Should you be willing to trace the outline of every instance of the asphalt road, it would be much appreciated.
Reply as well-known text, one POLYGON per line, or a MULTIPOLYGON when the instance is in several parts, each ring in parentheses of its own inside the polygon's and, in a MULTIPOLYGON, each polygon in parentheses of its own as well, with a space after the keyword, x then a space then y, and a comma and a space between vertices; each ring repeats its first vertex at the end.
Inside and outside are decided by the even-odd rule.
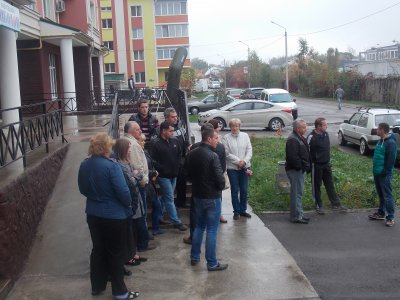
POLYGON ((288 214, 261 214, 260 217, 264 223, 273 233, 294 258, 322 299, 400 299, 400 224, 391 228, 384 226, 384 221, 371 221, 367 219, 368 211, 347 213, 329 213, 324 216, 319 216, 314 213, 305 214, 311 217, 311 222, 307 225, 289 223, 288 214))

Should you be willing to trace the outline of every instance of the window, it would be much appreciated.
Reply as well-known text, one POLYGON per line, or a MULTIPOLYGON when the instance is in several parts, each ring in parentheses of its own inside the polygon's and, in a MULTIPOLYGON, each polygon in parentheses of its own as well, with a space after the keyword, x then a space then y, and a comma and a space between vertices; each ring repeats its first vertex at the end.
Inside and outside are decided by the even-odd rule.
POLYGON ((144 59, 144 51, 142 50, 137 50, 133 51, 133 57, 135 61, 143 61, 144 59))
POLYGON ((158 38, 175 37, 187 37, 188 35, 188 25, 186 24, 174 24, 170 25, 157 25, 156 28, 156 34, 158 38))
POLYGON ((142 7, 140 6, 131 6, 131 16, 133 17, 137 17, 142 16, 142 7))
POLYGON ((49 57, 49 65, 50 81, 50 85, 51 95, 53 99, 56 98, 57 98, 57 85, 56 66, 56 58, 54 54, 50 54, 49 57))
POLYGON ((43 9, 44 15, 45 17, 50 19, 54 19, 55 15, 54 14, 54 1, 50 0, 44 0, 43 3, 43 9))
POLYGON ((143 29, 141 28, 133 28, 132 31, 132 39, 142 39, 143 37, 143 29))
POLYGON ((361 113, 355 113, 352 117, 349 122, 349 124, 353 125, 357 125, 359 118, 360 120, 361 113))
POLYGON ((145 83, 145 72, 136 72, 135 75, 135 82, 140 83, 145 83))
POLYGON ((253 102, 247 102, 245 103, 244 103, 237 105, 231 108, 233 109, 230 110, 234 111, 247 110, 251 110, 252 108, 253 102))
POLYGON ((363 114, 360 118, 358 124, 358 126, 366 128, 368 124, 368 119, 369 115, 367 114, 363 114))
POLYGON ((186 1, 165 1, 163 2, 156 2, 155 11, 157 12, 155 13, 157 16, 174 15, 186 15, 187 13, 187 8, 186 1))
POLYGON ((114 28, 112 26, 112 19, 103 19, 102 22, 102 28, 105 29, 110 29, 114 28))
POLYGON ((254 103, 254 109, 267 109, 271 107, 273 106, 267 103, 254 103))
POLYGON ((113 41, 104 41, 104 46, 106 47, 110 50, 114 50, 113 47, 113 41))
POLYGON ((112 10, 111 7, 101 7, 101 11, 111 11, 112 10))
POLYGON ((203 101, 205 103, 213 103, 217 102, 217 97, 213 95, 210 95, 206 97, 203 101))
POLYGON ((115 73, 115 64, 113 63, 109 63, 107 64, 106 62, 105 67, 105 73, 115 73))
POLYGON ((176 49, 176 47, 171 48, 169 47, 159 47, 161 48, 157 48, 157 57, 159 60, 164 59, 172 59, 174 56, 176 49))

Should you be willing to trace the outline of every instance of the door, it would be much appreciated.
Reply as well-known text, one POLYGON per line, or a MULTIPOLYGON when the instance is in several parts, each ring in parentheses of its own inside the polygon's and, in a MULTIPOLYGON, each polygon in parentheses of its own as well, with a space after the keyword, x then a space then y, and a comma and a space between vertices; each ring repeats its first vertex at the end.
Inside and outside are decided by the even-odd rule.
POLYGON ((237 118, 241 120, 242 124, 242 127, 253 127, 253 106, 253 102, 249 101, 247 102, 241 103, 234 106, 229 109, 228 117, 228 121, 233 118, 237 118))

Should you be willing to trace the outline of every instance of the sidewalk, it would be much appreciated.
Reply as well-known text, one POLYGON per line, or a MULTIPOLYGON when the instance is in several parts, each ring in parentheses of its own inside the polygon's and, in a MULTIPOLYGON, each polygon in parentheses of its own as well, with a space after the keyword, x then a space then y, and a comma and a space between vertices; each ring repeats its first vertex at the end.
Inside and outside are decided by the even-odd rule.
MULTIPOLYGON (((167 233, 156 237, 155 243, 159 246, 155 250, 143 253, 150 260, 137 267, 130 267, 134 275, 125 278, 128 288, 139 291, 141 295, 138 299, 319 299, 315 291, 294 260, 257 216, 253 215, 252 219, 233 222, 232 217, 229 192, 224 192, 223 213, 228 220, 228 224, 221 224, 218 245, 218 255, 222 262, 230 264, 228 270, 221 272, 207 272, 203 252, 201 263, 195 267, 190 266, 190 247, 181 241, 186 234, 170 228, 167 233)), ((37 237, 25 270, 6 299, 111 299, 111 289, 109 284, 103 295, 95 297, 90 296, 89 265, 89 257, 91 249, 91 242, 85 218, 85 198, 78 192, 77 175, 80 162, 85 158, 88 146, 86 142, 72 143, 38 231, 37 237)))

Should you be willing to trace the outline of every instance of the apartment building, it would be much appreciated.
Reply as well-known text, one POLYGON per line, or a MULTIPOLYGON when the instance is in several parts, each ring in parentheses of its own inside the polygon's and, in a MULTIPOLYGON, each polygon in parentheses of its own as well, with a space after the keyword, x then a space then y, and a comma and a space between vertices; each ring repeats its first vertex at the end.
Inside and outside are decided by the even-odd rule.
MULTIPOLYGON (((104 88, 103 77, 102 40, 101 42, 99 0, 0 0, 0 101, 2 109, 14 107, 34 101, 41 101, 59 97, 77 99, 71 102, 70 107, 72 109, 90 100, 92 92, 104 88)), ((2 117, 3 124, 18 119, 18 115, 5 113, 2 117)))
MULTIPOLYGON (((133 75, 136 87, 158 87, 165 86, 168 76, 168 69, 177 48, 181 46, 189 48, 189 41, 187 0, 100 0, 102 27, 102 35, 104 46, 108 48, 108 52, 104 56, 104 79, 106 87, 110 85, 117 87, 126 87, 128 78, 133 75)), ((184 63, 184 67, 190 67, 190 61, 189 56, 184 63)))

